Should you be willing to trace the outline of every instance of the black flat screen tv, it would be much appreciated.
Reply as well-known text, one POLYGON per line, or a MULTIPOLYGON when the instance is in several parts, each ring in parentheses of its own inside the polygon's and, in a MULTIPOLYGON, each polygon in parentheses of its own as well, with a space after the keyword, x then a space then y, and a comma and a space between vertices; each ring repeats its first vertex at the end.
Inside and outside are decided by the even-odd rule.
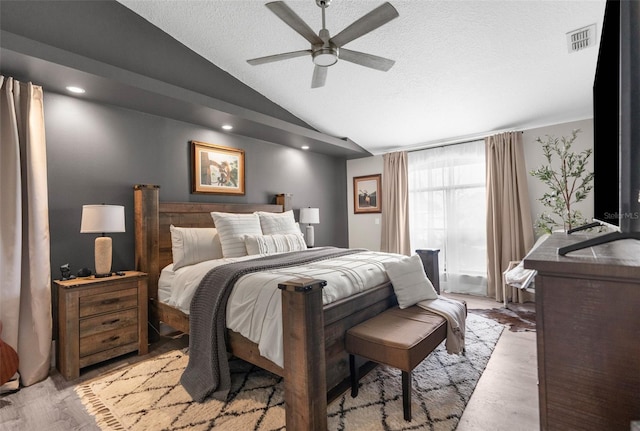
POLYGON ((636 0, 607 0, 593 89, 594 131, 594 221, 611 227, 616 231, 558 249, 560 255, 587 247, 627 238, 640 239, 640 2, 636 0))
POLYGON ((609 1, 606 6, 593 89, 593 104, 594 146, 593 150, 594 176, 594 221, 605 224, 618 230, 620 225, 619 213, 620 207, 620 127, 621 119, 620 96, 620 3, 616 1, 609 1))

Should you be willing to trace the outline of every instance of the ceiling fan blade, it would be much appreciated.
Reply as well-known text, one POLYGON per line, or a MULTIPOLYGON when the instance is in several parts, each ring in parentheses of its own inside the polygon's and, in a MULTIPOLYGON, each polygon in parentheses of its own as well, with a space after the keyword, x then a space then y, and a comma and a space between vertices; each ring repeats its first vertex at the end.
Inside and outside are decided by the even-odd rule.
POLYGON ((344 48, 340 48, 339 53, 339 59, 351 62, 363 66, 382 71, 388 71, 395 63, 396 61, 366 53, 349 50, 344 48))
POLYGON ((273 62, 294 58, 299 57, 306 55, 311 54, 312 50, 301 50, 297 51, 267 56, 247 60, 248 63, 252 65, 258 65, 273 62))
POLYGON ((316 88, 323 87, 325 84, 327 75, 327 71, 328 67, 326 67, 315 65, 312 80, 311 88, 316 88))
POLYGON ((312 44, 321 44, 324 42, 320 38, 297 14, 282 1, 276 1, 265 4, 275 14, 288 25, 312 44))
POLYGON ((372 31, 399 16, 398 12, 390 3, 386 2, 362 17, 347 27, 329 40, 339 47, 340 47, 357 38, 362 36, 367 33, 372 31))

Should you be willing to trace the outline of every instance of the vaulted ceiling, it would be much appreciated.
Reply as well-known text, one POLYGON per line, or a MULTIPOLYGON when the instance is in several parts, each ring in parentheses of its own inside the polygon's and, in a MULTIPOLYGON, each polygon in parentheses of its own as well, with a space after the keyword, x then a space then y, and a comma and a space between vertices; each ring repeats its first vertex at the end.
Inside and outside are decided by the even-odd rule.
MULTIPOLYGON (((122 4, 214 64, 321 132, 340 138, 348 138, 373 154, 474 137, 501 130, 530 128, 592 117, 592 88, 604 11, 605 1, 507 0, 446 1, 390 0, 400 17, 347 44, 346 48, 395 60, 395 65, 386 73, 341 60, 329 68, 325 87, 311 89, 313 64, 309 56, 255 66, 248 64, 247 59, 310 48, 310 44, 275 15, 260 0, 177 1, 151 1, 117 0, 122 4), (567 46, 567 32, 596 24, 594 47, 570 53, 567 46)), ((332 36, 381 4, 379 0, 333 0, 326 10, 326 25, 332 36)), ((316 32, 321 28, 321 10, 314 0, 288 0, 286 4, 316 32)))
MULTIPOLYGON (((233 133, 297 148, 307 144, 314 151, 345 159, 480 137, 503 130, 520 130, 592 117, 592 89, 605 4, 605 0, 474 0, 390 0, 400 16, 346 44, 345 48, 395 60, 393 67, 385 73, 342 60, 329 67, 325 86, 311 89, 313 65, 310 55, 252 67, 247 59, 310 48, 310 44, 267 8, 263 0, 194 0, 0 1, 0 72, 45 86, 46 91, 61 92, 72 82, 88 86, 85 98, 219 129, 224 122, 234 122, 233 133), (594 46, 570 54, 567 45, 567 32, 595 24, 594 46)), ((326 27, 332 36, 382 4, 383 0, 333 0, 326 10, 326 27)), ((286 4, 316 32, 322 27, 321 10, 314 0, 287 0, 286 4)))

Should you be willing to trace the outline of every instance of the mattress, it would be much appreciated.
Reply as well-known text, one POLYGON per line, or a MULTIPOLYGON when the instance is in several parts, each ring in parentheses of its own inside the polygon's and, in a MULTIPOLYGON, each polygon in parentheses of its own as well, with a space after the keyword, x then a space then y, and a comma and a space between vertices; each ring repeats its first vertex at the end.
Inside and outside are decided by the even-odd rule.
MULTIPOLYGON (((388 281, 383 263, 403 259, 403 255, 370 251, 362 252, 299 266, 271 270, 248 274, 240 278, 231 292, 226 310, 227 328, 239 333, 259 346, 260 354, 281 367, 283 363, 282 343, 281 296, 277 285, 294 278, 303 277, 325 280, 327 284, 323 290, 323 303, 326 305, 346 297, 365 291, 388 281)), ((259 255, 207 261, 174 270, 171 264, 162 270, 159 282, 159 300, 188 314, 191 300, 201 280, 207 272, 217 266, 232 262, 257 258, 259 255)))

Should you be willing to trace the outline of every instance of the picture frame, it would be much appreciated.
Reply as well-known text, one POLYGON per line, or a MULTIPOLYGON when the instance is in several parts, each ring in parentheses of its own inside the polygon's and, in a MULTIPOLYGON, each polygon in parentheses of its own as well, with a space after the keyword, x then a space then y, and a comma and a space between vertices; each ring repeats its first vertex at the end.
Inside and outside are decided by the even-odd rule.
POLYGON ((354 214, 375 213, 381 213, 381 174, 375 174, 373 175, 359 176, 353 178, 354 201, 354 214))
POLYGON ((193 182, 192 193, 203 193, 233 195, 245 195, 245 150, 196 141, 191 141, 192 145, 192 168, 193 182))

